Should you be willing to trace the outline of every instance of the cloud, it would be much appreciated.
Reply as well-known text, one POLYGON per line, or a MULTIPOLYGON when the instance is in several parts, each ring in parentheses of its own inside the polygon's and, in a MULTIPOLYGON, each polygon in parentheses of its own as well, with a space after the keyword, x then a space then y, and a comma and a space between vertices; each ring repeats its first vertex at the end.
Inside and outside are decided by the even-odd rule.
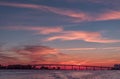
POLYGON ((46 46, 40 45, 27 45, 23 46, 20 46, 12 48, 8 50, 2 50, 0 53, 0 61, 1 59, 0 63, 5 64, 49 64, 51 63, 56 64, 64 61, 65 60, 61 58, 65 58, 63 57, 68 58, 69 58, 69 56, 63 53, 61 53, 56 49, 46 46))
POLYGON ((43 5, 29 4, 15 3, 1 2, 0 1, 0 5, 3 6, 17 7, 20 8, 28 8, 32 9, 41 10, 47 12, 51 12, 57 14, 66 16, 74 18, 79 18, 79 21, 89 20, 91 18, 87 15, 88 14, 80 11, 75 11, 67 9, 62 9, 48 6, 43 5))
MULTIPOLYGON (((0 53, 0 64, 6 64, 4 65, 13 64, 52 64, 50 63, 55 64, 68 64, 87 65, 91 64, 95 65, 102 64, 99 62, 103 62, 105 59, 109 60, 109 58, 111 58, 112 55, 112 58, 116 58, 112 60, 115 60, 116 62, 120 62, 118 61, 117 60, 119 57, 119 53, 113 54, 115 53, 110 54, 110 56, 108 57, 105 57, 109 55, 107 54, 103 54, 99 56, 101 57, 97 58, 95 56, 95 59, 92 55, 86 56, 86 53, 84 57, 83 54, 79 55, 81 56, 74 54, 65 54, 58 51, 61 49, 58 49, 52 48, 48 46, 38 45, 23 45, 25 46, 20 46, 12 48, 8 50, 1 50, 0 53), (97 64, 95 63, 96 61, 97 63, 97 64), (98 60, 95 60, 96 59, 98 60)), ((108 47, 104 48, 99 48, 99 50, 103 49, 104 50, 112 50, 119 49, 120 47, 108 47)), ((63 49, 66 50, 75 51, 81 49, 79 50, 83 49, 88 50, 86 49, 91 50, 97 49, 95 48, 83 48, 79 49, 71 48, 73 50, 67 49, 63 49)), ((109 63, 107 60, 106 62, 109 63)), ((97 52, 96 54, 98 55, 97 52)))
MULTIPOLYGON (((94 21, 109 20, 119 20, 120 18, 120 11, 116 11, 112 10, 114 11, 109 10, 104 12, 105 13, 101 12, 103 13, 97 13, 97 16, 91 16, 91 14, 78 10, 77 11, 69 9, 64 9, 52 7, 44 5, 29 4, 17 3, 12 3, 4 2, 0 2, 0 5, 3 6, 17 7, 20 8, 27 8, 39 10, 47 12, 51 12, 57 14, 70 17, 72 19, 69 19, 73 22, 77 22, 90 21, 94 21)), ((95 2, 100 2, 97 0, 89 0, 95 2)))
POLYGON ((15 30, 22 30, 29 31, 33 31, 37 34, 44 34, 57 33, 63 31, 63 28, 60 26, 49 27, 43 26, 36 27, 34 26, 11 26, 7 27, 4 27, 0 28, 1 29, 15 30))
POLYGON ((118 5, 120 1, 118 0, 84 0, 86 1, 82 0, 63 0, 69 2, 70 2, 74 3, 72 2, 78 2, 76 3, 80 2, 84 2, 89 3, 87 2, 97 3, 106 4, 107 6, 107 4, 111 5, 109 4, 114 5, 118 5), (114 1, 114 2, 113 3, 113 1, 114 1))
POLYGON ((25 45, 27 46, 24 46, 17 51, 17 52, 22 53, 22 51, 26 51, 32 53, 30 54, 36 55, 41 54, 39 55, 52 54, 56 54, 57 52, 57 50, 53 48, 51 48, 47 46, 41 46, 43 45, 39 46, 41 45, 37 46, 32 45, 34 46, 30 45, 32 46, 28 45, 25 45))
POLYGON ((99 17, 95 19, 98 20, 98 21, 101 20, 103 21, 104 20, 120 20, 120 11, 108 11, 104 13, 99 16, 97 16, 99 17))
POLYGON ((87 0, 87 1, 95 3, 99 3, 104 5, 115 6, 120 6, 119 3, 120 1, 118 0, 87 0))
POLYGON ((82 40, 86 42, 90 42, 103 43, 111 43, 120 42, 120 40, 112 40, 105 38, 102 37, 101 33, 97 32, 93 32, 81 31, 67 31, 65 32, 60 33, 62 34, 52 36, 46 39, 46 41, 60 40, 66 41, 75 40, 82 40))
MULTIPOLYGON (((95 13, 97 14, 93 16, 91 14, 87 13, 83 13, 83 15, 84 16, 79 16, 79 13, 77 14, 78 13, 74 14, 73 15, 75 15, 73 19, 74 20, 70 20, 73 22, 78 23, 76 22, 90 21, 101 21, 114 20, 120 20, 120 11, 118 10, 119 11, 115 10, 107 10, 107 11, 99 13, 95 13), (80 18, 82 17, 82 19, 80 18)), ((71 13, 71 16, 68 17, 72 17, 72 15, 71 13)), ((81 13, 80 15, 82 15, 81 13)))
POLYGON ((3 6, 18 7, 19 8, 25 8, 38 9, 45 9, 43 8, 47 9, 47 7, 38 5, 30 4, 26 4, 18 3, 14 3, 4 2, 0 2, 0 5, 3 6))
POLYGON ((25 64, 25 61, 27 61, 27 58, 23 57, 25 56, 20 55, 13 51, 7 50, 2 50, 0 53, 0 64, 5 64, 3 65, 12 64, 17 64, 22 63, 20 64, 25 64))
POLYGON ((120 50, 120 47, 108 47, 104 48, 100 48, 102 49, 109 50, 120 50))
POLYGON ((23 62, 27 64, 48 64, 53 63, 54 64, 64 61, 59 59, 61 59, 61 57, 63 57, 68 56, 66 54, 62 53, 61 53, 57 50, 53 48, 47 46, 39 45, 25 45, 27 46, 22 46, 11 49, 11 51, 15 53, 21 57, 23 58, 21 59, 25 59, 18 63, 23 63, 23 62))
POLYGON ((120 40, 109 39, 102 36, 102 34, 98 32, 94 32, 84 31, 76 31, 64 30, 61 26, 59 27, 60 26, 52 27, 37 27, 29 26, 31 27, 26 26, 22 27, 24 26, 19 27, 21 26, 17 27, 19 26, 16 27, 16 26, 9 27, 11 26, 7 27, 4 27, 0 28, 1 29, 16 30, 20 30, 31 31, 36 32, 34 33, 39 35, 40 34, 46 35, 47 34, 55 33, 51 36, 50 36, 43 41, 50 41, 59 40, 66 41, 77 40, 81 40, 86 42, 90 42, 103 43, 113 43, 120 42, 120 40))
POLYGON ((0 53, 0 63, 3 64, 7 65, 10 64, 52 64, 50 63, 55 64, 78 64, 78 61, 80 65, 80 62, 84 62, 83 61, 79 60, 78 59, 76 56, 72 56, 68 54, 62 53, 57 49, 49 47, 50 46, 36 45, 24 45, 26 46, 22 46, 14 47, 8 50, 4 50, 3 52, 3 49, 0 53), (66 63, 67 62, 69 63, 66 63))
POLYGON ((76 51, 87 50, 94 50, 98 48, 65 48, 63 49, 59 49, 62 50, 72 51, 76 51))
POLYGON ((120 50, 120 47, 107 47, 101 48, 103 47, 100 48, 96 47, 98 48, 62 48, 58 50, 72 51, 83 51, 96 50, 120 50))

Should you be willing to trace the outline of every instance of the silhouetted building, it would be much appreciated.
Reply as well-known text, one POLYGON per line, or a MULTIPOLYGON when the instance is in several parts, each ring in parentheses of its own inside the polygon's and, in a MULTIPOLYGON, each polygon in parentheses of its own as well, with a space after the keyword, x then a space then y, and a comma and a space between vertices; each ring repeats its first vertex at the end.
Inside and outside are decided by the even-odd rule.
POLYGON ((32 66, 30 65, 9 65, 8 64, 7 69, 32 69, 32 66))

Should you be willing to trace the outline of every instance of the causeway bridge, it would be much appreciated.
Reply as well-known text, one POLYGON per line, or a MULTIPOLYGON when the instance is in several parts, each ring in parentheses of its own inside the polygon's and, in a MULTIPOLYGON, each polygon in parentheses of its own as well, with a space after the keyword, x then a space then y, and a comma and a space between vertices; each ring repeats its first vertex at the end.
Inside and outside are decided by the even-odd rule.
POLYGON ((34 67, 36 69, 43 69, 56 70, 112 70, 113 67, 99 66, 95 66, 81 65, 76 65, 62 64, 36 64, 31 66, 34 67))

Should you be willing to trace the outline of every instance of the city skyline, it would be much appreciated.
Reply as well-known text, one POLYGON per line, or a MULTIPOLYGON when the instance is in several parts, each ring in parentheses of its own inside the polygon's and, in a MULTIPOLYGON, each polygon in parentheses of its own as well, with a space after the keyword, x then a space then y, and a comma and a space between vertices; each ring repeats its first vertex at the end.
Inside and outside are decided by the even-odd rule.
POLYGON ((119 0, 26 0, 28 1, 22 0, 1 0, 0 3, 0 11, 1 9, 0 18, 0 64, 6 64, 4 65, 15 64, 66 64, 87 65, 93 65, 112 66, 113 64, 120 63, 120 9, 119 0))

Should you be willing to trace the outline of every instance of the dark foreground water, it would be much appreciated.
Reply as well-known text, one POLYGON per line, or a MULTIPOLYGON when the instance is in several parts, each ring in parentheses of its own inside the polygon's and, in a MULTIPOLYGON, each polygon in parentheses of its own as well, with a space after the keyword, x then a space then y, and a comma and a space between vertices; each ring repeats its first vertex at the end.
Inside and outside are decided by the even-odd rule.
POLYGON ((66 70, 68 71, 60 70, 0 70, 0 79, 120 79, 120 71, 76 71, 66 70))

